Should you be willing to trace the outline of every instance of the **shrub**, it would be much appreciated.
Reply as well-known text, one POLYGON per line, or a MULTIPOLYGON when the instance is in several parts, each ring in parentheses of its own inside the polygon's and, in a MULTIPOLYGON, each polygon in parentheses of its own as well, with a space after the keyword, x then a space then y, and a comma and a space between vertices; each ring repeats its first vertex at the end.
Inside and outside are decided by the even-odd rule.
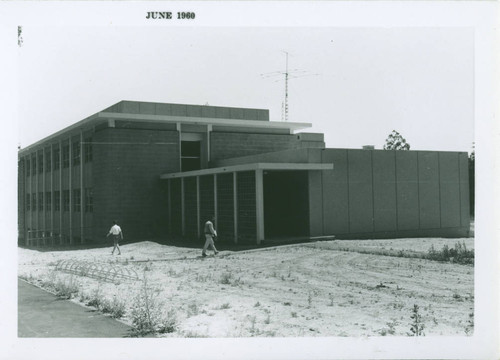
POLYGON ((432 245, 427 254, 427 259, 432 260, 445 262, 449 262, 463 264, 474 264, 474 249, 467 249, 465 242, 460 243, 458 242, 454 244, 454 248, 450 248, 445 244, 442 249, 438 252, 432 245))
POLYGON ((148 285, 146 276, 144 276, 143 283, 140 291, 133 300, 131 314, 133 327, 134 329, 133 333, 138 336, 142 336, 153 333, 170 333, 176 331, 176 322, 175 313, 173 310, 169 310, 165 317, 162 311, 162 303, 158 300, 159 292, 153 289, 148 285))
POLYGON ((57 296, 64 299, 71 299, 75 294, 79 293, 78 284, 74 283, 73 280, 73 276, 71 276, 68 284, 67 285, 65 281, 59 280, 54 284, 54 288, 57 296))
POLYGON ((412 321, 410 329, 411 333, 407 333, 408 336, 424 336, 423 330, 424 328, 424 324, 423 324, 421 315, 419 312, 419 307, 415 303, 412 309, 412 315, 409 317, 413 320, 412 321))

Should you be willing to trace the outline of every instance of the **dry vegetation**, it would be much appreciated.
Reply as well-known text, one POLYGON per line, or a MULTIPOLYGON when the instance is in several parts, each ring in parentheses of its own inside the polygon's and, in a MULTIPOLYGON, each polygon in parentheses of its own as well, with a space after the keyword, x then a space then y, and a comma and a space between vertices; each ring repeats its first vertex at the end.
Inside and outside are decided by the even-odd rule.
POLYGON ((458 242, 467 249, 473 249, 473 238, 467 239, 409 239, 318 242, 236 252, 222 251, 217 257, 199 258, 200 250, 168 246, 146 241, 122 246, 122 256, 110 256, 110 248, 81 250, 40 252, 35 250, 19 249, 19 276, 57 292, 73 301, 93 306, 134 326, 138 336, 153 332, 159 336, 190 337, 309 336, 388 336, 471 335, 473 331, 474 266, 424 259, 431 249, 454 248, 458 242), (58 261, 69 259, 111 264, 135 270, 140 276, 140 280, 109 283, 86 277, 68 274, 54 270, 58 261))

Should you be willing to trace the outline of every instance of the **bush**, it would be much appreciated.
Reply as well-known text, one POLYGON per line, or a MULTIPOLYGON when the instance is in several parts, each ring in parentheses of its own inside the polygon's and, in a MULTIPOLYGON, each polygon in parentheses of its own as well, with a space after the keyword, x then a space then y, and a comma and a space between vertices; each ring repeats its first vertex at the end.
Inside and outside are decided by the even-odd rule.
POLYGON ((427 255, 427 259, 432 260, 445 262, 449 262, 463 264, 474 264, 474 249, 468 250, 464 242, 461 243, 456 243, 454 248, 449 248, 448 245, 444 245, 440 251, 435 250, 434 245, 430 248, 427 255))
POLYGON ((175 313, 171 310, 169 310, 165 317, 162 311, 163 304, 158 298, 159 292, 153 289, 148 286, 146 277, 144 276, 143 285, 139 294, 137 294, 133 301, 131 314, 134 331, 133 331, 136 336, 142 336, 153 333, 170 333, 176 331, 176 324, 175 313))

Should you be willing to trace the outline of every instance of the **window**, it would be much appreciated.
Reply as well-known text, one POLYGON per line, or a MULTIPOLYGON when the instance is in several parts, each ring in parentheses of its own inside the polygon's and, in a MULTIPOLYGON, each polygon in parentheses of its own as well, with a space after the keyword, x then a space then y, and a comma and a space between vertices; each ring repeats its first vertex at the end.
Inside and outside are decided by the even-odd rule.
POLYGON ((43 155, 43 151, 38 154, 38 162, 37 160, 38 166, 38 171, 39 173, 43 173, 44 168, 43 155))
POLYGON ((92 150, 93 152, 92 145, 92 137, 91 139, 90 137, 85 139, 84 148, 84 153, 85 151, 84 158, 85 162, 91 162, 93 159, 93 155, 92 150))
POLYGON ((26 211, 30 211, 31 207, 30 209, 31 202, 31 198, 30 194, 26 194, 26 211))
POLYGON ((69 206, 70 202, 69 195, 69 190, 63 190, 63 211, 69 211, 70 207, 69 206))
POLYGON ((73 150, 72 154, 73 158, 73 165, 79 165, 80 163, 80 143, 81 142, 77 141, 73 143, 73 150))
POLYGON ((46 192, 45 195, 45 199, 46 211, 51 211, 52 207, 52 199, 51 192, 46 192))
POLYGON ((35 193, 33 194, 32 195, 32 208, 31 206, 32 211, 36 211, 37 207, 37 202, 36 193, 35 193))
POLYGON ((85 212, 93 212, 93 193, 92 188, 86 188, 85 191, 85 212))
POLYGON ((31 174, 31 162, 29 158, 26 158, 25 163, 26 172, 26 176, 29 177, 31 174))
POLYGON ((46 160, 45 166, 45 170, 46 172, 50 172, 51 171, 52 163, 51 154, 50 150, 45 153, 45 162, 46 160))
POLYGON ((69 145, 65 145, 64 147, 63 145, 63 160, 62 158, 63 164, 63 168, 68 168, 69 166, 69 145))
POLYGON ((73 211, 78 212, 80 212, 81 202, 81 194, 80 189, 74 189, 73 192, 73 211))
POLYGON ((200 157, 201 149, 201 141, 181 141, 181 171, 186 171, 199 170, 201 167, 200 157))
POLYGON ((54 170, 56 170, 60 168, 60 149, 58 148, 53 150, 53 156, 54 170))
POLYGON ((43 211, 44 207, 44 194, 43 192, 39 192, 38 197, 39 195, 38 204, 38 209, 39 211, 43 211))
POLYGON ((60 211, 60 191, 55 191, 54 194, 54 210, 56 211, 60 211))

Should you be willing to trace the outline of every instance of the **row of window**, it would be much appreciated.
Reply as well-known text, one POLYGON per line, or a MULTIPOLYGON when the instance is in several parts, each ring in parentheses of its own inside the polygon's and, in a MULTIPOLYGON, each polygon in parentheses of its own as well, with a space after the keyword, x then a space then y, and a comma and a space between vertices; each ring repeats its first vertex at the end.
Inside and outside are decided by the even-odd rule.
MULTIPOLYGON (((26 176, 30 176, 33 174, 47 172, 54 170, 60 169, 61 165, 60 148, 55 148, 52 152, 52 156, 50 156, 50 151, 45 151, 45 163, 44 160, 44 156, 43 152, 37 152, 37 155, 27 157, 25 165, 26 171, 26 176)), ((81 157, 81 145, 79 141, 77 141, 72 144, 72 162, 73 166, 80 165, 81 157)), ((86 138, 83 144, 84 163, 91 162, 93 158, 91 138, 86 138)), ((62 148, 62 168, 68 168, 70 163, 69 152, 69 145, 64 145, 62 148)))
MULTIPOLYGON (((53 193, 49 192, 42 192, 30 194, 26 194, 26 211, 43 211, 44 209, 47 211, 52 211, 52 203, 55 211, 61 211, 61 191, 54 191, 53 193)), ((84 212, 93 212, 93 193, 91 188, 86 188, 84 191, 84 212)), ((82 199, 80 189, 73 189, 73 212, 80 212, 82 199)), ((69 190, 62 190, 62 205, 63 211, 69 211, 70 207, 70 203, 69 190)))

